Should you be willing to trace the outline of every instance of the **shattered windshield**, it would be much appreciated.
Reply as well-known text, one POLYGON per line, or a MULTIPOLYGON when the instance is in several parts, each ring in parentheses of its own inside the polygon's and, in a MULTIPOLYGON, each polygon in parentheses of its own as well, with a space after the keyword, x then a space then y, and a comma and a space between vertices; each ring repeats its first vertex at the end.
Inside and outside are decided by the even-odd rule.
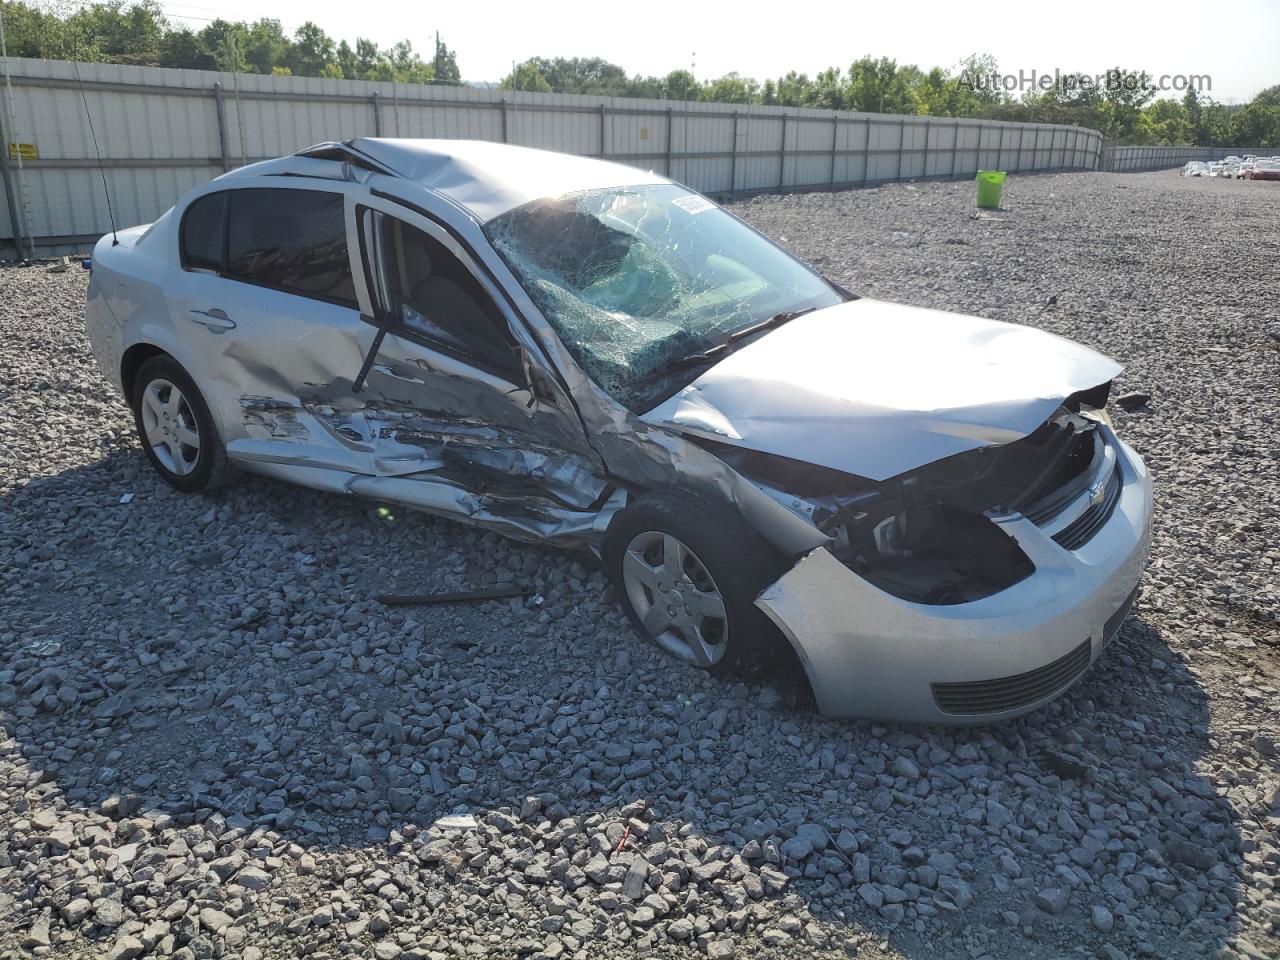
POLYGON ((728 351, 704 358, 699 354, 729 342, 732 334, 780 315, 839 303, 843 298, 824 279, 715 204, 674 184, 662 184, 598 190, 534 201, 494 219, 485 228, 487 237, 588 375, 609 394, 632 411, 641 412, 690 381, 728 351))

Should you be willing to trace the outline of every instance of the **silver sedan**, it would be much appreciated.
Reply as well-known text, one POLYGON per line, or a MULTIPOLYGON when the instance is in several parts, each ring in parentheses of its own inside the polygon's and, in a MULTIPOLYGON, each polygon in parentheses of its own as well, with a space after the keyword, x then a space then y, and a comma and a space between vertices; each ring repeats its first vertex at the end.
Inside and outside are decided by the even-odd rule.
POLYGON ((141 444, 159 476, 181 491, 203 492, 245 471, 425 510, 523 539, 593 549, 601 558, 636 629, 690 667, 717 672, 796 669, 824 714, 966 724, 1021 715, 1063 692, 1098 658, 1126 615, 1148 555, 1152 488, 1141 458, 1115 435, 1105 408, 1118 363, 1036 329, 865 299, 828 280, 710 200, 665 178, 616 164, 485 142, 359 139, 247 166, 196 188, 154 223, 102 238, 94 253, 86 321, 99 363, 134 409, 141 444))

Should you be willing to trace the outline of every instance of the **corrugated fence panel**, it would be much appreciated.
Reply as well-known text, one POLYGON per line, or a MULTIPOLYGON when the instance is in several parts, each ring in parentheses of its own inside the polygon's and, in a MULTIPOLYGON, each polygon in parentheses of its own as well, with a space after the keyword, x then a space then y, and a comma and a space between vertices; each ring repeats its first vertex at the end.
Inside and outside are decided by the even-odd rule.
MULTIPOLYGON (((289 153, 317 142, 363 136, 486 139, 610 159, 656 171, 707 194, 843 187, 920 177, 970 177, 976 170, 1135 169, 1174 165, 1194 156, 1179 149, 1105 148, 1099 133, 1081 128, 914 116, 896 116, 748 105, 554 95, 481 88, 396 85, 390 83, 223 73, 83 63, 78 67, 119 225, 152 221, 192 187, 242 163, 289 153)), ((22 146, 22 171, 11 161, 10 177, 31 237, 42 252, 83 249, 109 227, 100 173, 73 63, 15 59, 11 60, 16 122, 6 139, 22 146)), ((15 230, 5 204, 0 204, 0 246, 10 248, 15 230)))
POLYGON ((1276 154, 1276 147, 1193 147, 1171 146, 1125 146, 1107 145, 1101 149, 1100 169, 1118 172, 1131 172, 1176 167, 1193 160, 1200 161, 1220 160, 1231 155, 1242 157, 1252 155, 1268 157, 1276 154))

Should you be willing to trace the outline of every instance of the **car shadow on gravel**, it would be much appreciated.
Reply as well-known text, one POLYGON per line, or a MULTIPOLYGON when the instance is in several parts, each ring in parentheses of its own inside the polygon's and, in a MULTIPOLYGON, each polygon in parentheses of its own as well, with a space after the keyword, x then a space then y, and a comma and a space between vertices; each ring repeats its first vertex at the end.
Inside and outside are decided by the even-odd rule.
MULTIPOLYGON (((602 937, 637 948, 750 936, 753 951, 793 956, 802 946, 884 949, 910 957, 1059 957, 1080 946, 1101 956, 1207 956, 1232 941, 1241 904, 1239 815, 1199 763, 1211 750, 1209 701, 1183 660, 1137 612, 1093 670, 1068 695, 1025 719, 993 727, 959 731, 828 721, 789 710, 770 689, 711 679, 675 664, 630 634, 599 573, 579 558, 351 500, 251 478, 212 497, 180 497, 154 480, 137 454, 127 449, 0 497, 9 532, 0 656, 0 759, 11 786, 0 863, 14 868, 0 890, 21 930, 40 919, 95 942, 113 937, 117 924, 95 904, 112 898, 140 923, 177 900, 176 918, 216 905, 251 942, 284 929, 317 945, 368 936, 319 919, 331 893, 356 875, 353 918, 389 910, 406 931, 424 901, 438 921, 479 893, 503 900, 496 916, 530 942, 560 936, 581 948, 602 937), (479 582, 530 582, 541 600, 403 609, 372 603, 371 586, 445 588, 479 582), (473 814, 479 826, 440 824, 448 814, 473 814), (87 919, 67 910, 79 896, 95 903, 87 919), (646 859, 638 886, 627 877, 638 854, 646 859)), ((229 937, 214 920, 174 926, 176 943, 229 937)))

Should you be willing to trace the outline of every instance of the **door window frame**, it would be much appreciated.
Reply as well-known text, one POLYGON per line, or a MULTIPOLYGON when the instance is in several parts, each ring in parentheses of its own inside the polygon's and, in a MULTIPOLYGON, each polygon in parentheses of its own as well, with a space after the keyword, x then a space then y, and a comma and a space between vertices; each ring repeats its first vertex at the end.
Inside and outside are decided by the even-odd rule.
POLYGON ((526 351, 512 331, 512 316, 503 306, 503 298, 495 293, 493 287, 468 251, 457 243, 450 233, 424 217, 405 216, 369 203, 359 197, 354 204, 354 219, 360 270, 373 315, 362 315, 363 320, 388 333, 449 357, 519 388, 527 388, 526 351), (505 367, 493 361, 407 325, 397 318, 383 315, 387 305, 382 303, 378 292, 384 286, 375 272, 375 252, 369 249, 370 234, 365 230, 365 218, 374 214, 397 221, 404 228, 418 230, 441 245, 447 253, 456 259, 488 300, 492 310, 501 321, 505 334, 505 345, 511 352, 511 363, 505 367))
POLYGON ((179 223, 178 236, 179 265, 184 272, 215 275, 224 280, 274 291, 288 295, 321 302, 360 312, 359 289, 359 277, 351 248, 350 209, 349 197, 339 184, 266 184, 255 182, 209 191, 191 199, 184 209, 179 223), (352 279, 352 299, 347 299, 304 291, 282 285, 258 281, 228 272, 230 232, 230 216, 233 204, 230 194, 247 190, 284 190, 305 191, 328 194, 341 200, 343 232, 346 242, 346 256, 352 279), (222 216, 222 247, 218 269, 188 265, 187 258, 185 227, 190 210, 199 202, 217 194, 227 194, 222 216))

